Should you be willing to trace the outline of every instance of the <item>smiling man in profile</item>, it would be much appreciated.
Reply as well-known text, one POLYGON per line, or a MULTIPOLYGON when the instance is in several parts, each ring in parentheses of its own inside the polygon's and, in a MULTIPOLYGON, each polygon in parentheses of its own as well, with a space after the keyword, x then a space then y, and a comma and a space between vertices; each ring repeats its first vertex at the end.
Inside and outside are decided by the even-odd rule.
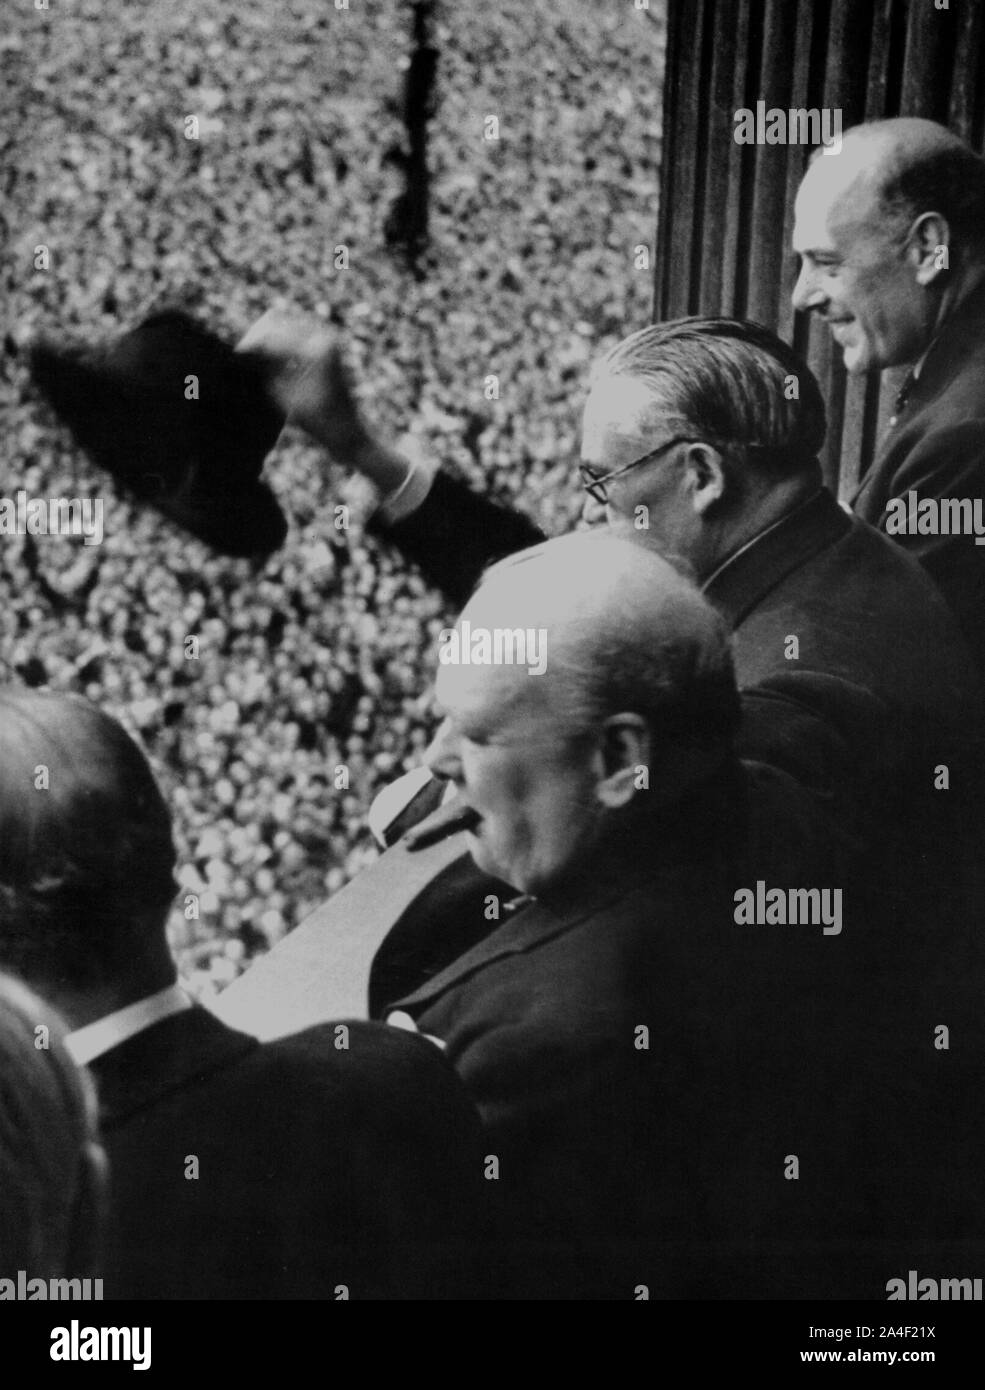
POLYGON ((838 159, 813 158, 796 197, 793 248, 802 262, 792 301, 797 309, 815 314, 828 324, 849 373, 860 374, 905 365, 911 369, 897 400, 885 436, 851 503, 858 515, 886 531, 921 560, 949 602, 985 672, 985 551, 977 549, 972 535, 887 526, 898 502, 911 496, 935 505, 946 499, 970 502, 985 498, 985 160, 949 130, 926 119, 900 118, 859 125, 847 132, 838 159))

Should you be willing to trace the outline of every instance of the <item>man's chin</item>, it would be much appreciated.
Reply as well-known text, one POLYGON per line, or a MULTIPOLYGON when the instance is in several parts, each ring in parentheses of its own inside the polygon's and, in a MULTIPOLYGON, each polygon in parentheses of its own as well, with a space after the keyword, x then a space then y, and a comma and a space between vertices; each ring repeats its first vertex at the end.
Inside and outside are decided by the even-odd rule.
POLYGON ((465 831, 465 842, 468 850, 476 866, 483 872, 495 877, 501 877, 499 868, 480 835, 476 833, 478 827, 465 831))
POLYGON ((846 347, 843 351, 843 360, 846 372, 852 376, 860 376, 869 372, 878 366, 864 345, 852 348, 846 347))
POLYGON ((840 341, 836 338, 834 343, 842 348, 843 364, 848 375, 859 376, 894 364, 881 360, 879 354, 867 339, 853 342, 840 341))
POLYGON ((479 834, 472 830, 466 832, 465 839, 467 848, 477 868, 489 876, 511 885, 516 888, 518 892, 525 891, 522 886, 515 883, 508 868, 499 862, 484 842, 481 833, 481 827, 476 827, 480 829, 479 834))
POLYGON ((849 374, 855 374, 867 371, 871 365, 867 341, 857 336, 858 326, 856 320, 831 320, 828 325, 834 346, 841 349, 844 367, 849 374))

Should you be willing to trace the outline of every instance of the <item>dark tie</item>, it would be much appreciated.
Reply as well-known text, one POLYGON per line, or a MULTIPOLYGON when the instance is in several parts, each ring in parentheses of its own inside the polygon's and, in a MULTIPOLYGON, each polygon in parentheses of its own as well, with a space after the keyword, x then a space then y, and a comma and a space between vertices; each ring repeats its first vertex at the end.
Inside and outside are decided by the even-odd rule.
POLYGON ((906 408, 912 390, 917 380, 915 372, 912 368, 899 390, 894 403, 893 410, 888 423, 888 428, 893 428, 898 422, 900 416, 906 408))

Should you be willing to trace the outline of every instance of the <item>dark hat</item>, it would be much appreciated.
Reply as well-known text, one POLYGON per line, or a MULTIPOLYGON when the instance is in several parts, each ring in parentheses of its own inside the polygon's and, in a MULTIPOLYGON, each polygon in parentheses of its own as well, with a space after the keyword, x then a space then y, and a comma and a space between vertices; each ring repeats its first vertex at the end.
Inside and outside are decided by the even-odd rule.
POLYGON ((30 367, 35 383, 83 449, 132 496, 151 505, 222 553, 238 556, 266 555, 282 545, 288 527, 275 497, 260 478, 263 462, 285 423, 265 389, 264 365, 256 355, 241 353, 178 309, 156 312, 109 344, 97 347, 68 345, 41 339, 30 349, 30 367))

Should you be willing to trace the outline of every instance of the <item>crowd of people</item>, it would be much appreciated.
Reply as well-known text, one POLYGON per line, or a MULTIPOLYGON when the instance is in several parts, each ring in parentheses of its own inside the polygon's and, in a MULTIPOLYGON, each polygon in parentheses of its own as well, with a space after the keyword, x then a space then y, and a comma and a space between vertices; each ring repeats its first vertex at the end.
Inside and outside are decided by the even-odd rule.
MULTIPOLYGON (((12 71, 4 91, 5 164, 17 172, 4 212, 12 233, 4 296, 12 340, 34 330, 93 342, 109 338, 155 303, 181 303, 232 341, 279 295, 345 325, 354 359, 367 362, 375 416, 397 437, 409 430, 423 453, 531 508, 550 530, 563 530, 578 501, 555 485, 578 448, 570 397, 599 344, 649 315, 660 124, 660 13, 563 6, 536 17, 519 1, 467 14, 443 6, 432 40, 440 52, 436 111, 430 127, 432 253, 418 282, 384 245, 383 224, 400 187, 401 69, 410 41, 409 8, 397 0, 340 11, 312 0, 284 6, 253 0, 228 13, 186 2, 110 16, 98 3, 12 14, 3 46, 12 71), (499 113, 500 143, 483 140, 485 114, 499 113), (200 140, 184 139, 184 116, 200 114, 200 140), (50 244, 50 269, 34 270, 35 246, 50 244), (335 245, 349 246, 349 269, 335 269, 335 245), (634 248, 650 247, 650 268, 635 269, 634 248), (499 400, 484 396, 488 374, 499 376, 499 400)), ((0 660, 5 676, 96 698, 140 736, 173 803, 186 887, 201 900, 198 919, 174 911, 170 927, 184 972, 200 992, 215 992, 373 856, 365 815, 379 787, 418 760, 435 724, 426 699, 427 656, 450 608, 371 538, 333 528, 343 480, 301 436, 286 434, 270 457, 266 474, 291 524, 287 545, 260 570, 216 556, 184 531, 123 501, 40 403, 20 357, 3 354, 5 476, 34 496, 105 496, 107 537, 99 548, 47 537, 34 555, 9 536, 0 550, 0 660), (201 636, 201 659, 185 660, 186 635, 201 636), (338 765, 349 768, 348 789, 335 787, 338 765)))
MULTIPOLYGON (((977 1076, 981 950, 977 936, 980 690, 971 654, 933 581, 893 541, 839 507, 820 479, 825 406, 806 364, 768 330, 732 319, 692 318, 632 333, 600 362, 584 412, 582 484, 604 522, 542 543, 525 522, 466 488, 435 477, 406 518, 394 513, 420 473, 367 434, 353 446, 363 468, 405 468, 380 510, 391 541, 411 549, 423 509, 466 524, 430 527, 436 571, 455 589, 483 546, 504 556, 483 572, 456 624, 456 636, 509 634, 509 657, 433 662, 443 720, 423 759, 429 775, 454 791, 451 857, 405 898, 409 848, 401 843, 358 878, 381 932, 363 982, 370 1022, 334 1019, 327 992, 316 1025, 262 1043, 195 1004, 179 980, 163 928, 176 886, 171 814, 137 745, 92 701, 21 688, 0 693, 0 968, 17 973, 68 1021, 64 1048, 95 1079, 110 1173, 103 1265, 111 1297, 587 1298, 880 1297, 900 1268, 939 1267, 981 1248, 977 1076), (546 661, 516 649, 522 633, 540 634, 546 661), (655 521, 652 539, 629 523, 641 512, 655 521), (942 797, 930 790, 940 770, 955 772, 942 797)), ((338 374, 312 372, 303 319, 271 385, 288 409, 314 379, 330 393, 304 420, 326 441, 339 427, 338 374)), ((13 1170, 41 1186, 8 1107, 4 1119, 13 1170)), ((336 936, 308 942, 307 974, 332 979, 336 936)), ((882 155, 895 127, 859 134, 852 153, 882 155)), ((49 1277, 72 1277, 54 1254, 49 1277)))
MULTIPOLYGON (((400 441, 357 348, 314 314, 276 308, 255 320, 227 366, 304 436, 311 476, 344 465, 351 526, 316 491, 298 549, 229 570, 214 556, 157 566, 181 610, 167 608, 124 548, 58 566, 29 535, 9 550, 67 639, 54 657, 15 607, 7 619, 14 680, 0 691, 0 970, 20 977, 3 1043, 20 1079, 0 1112, 4 1162, 32 1202, 0 1209, 15 1245, 50 1278, 103 1269, 111 1298, 882 1298, 917 1269, 946 1270, 985 1251, 981 1198, 981 810, 985 710, 980 617, 985 561, 973 523, 985 485, 985 160, 935 122, 895 118, 849 128, 836 162, 808 160, 794 204, 795 307, 824 321, 849 373, 911 368, 861 487, 840 505, 821 475, 827 406, 805 360, 766 326, 699 315, 628 331, 597 357, 582 411, 579 462, 538 470, 529 443, 509 459, 544 505, 515 505, 493 466, 481 468, 486 429, 465 395, 447 408, 477 452, 463 479, 435 440, 400 441), (350 876, 350 909, 370 907, 375 931, 358 1020, 332 1012, 331 977, 345 965, 327 921, 273 950, 279 1004, 325 985, 314 1027, 268 1035, 196 1002, 350 876), (52 1181, 34 1160, 21 1095, 41 1094, 66 1067, 71 1094, 60 1118, 73 1210, 51 1208, 52 1181), (383 783, 397 820, 373 828, 390 846, 379 862, 352 828, 383 783), (164 773, 162 780, 111 709, 116 697, 164 773), (55 1053, 26 1064, 32 1013, 55 1053), (580 482, 583 528, 545 541, 543 528, 570 521, 580 482), (407 838, 390 835, 413 807, 423 818, 407 838), (123 654, 82 618, 103 617, 123 654), (446 845, 430 869, 421 846, 446 845)), ((216 500, 190 489, 184 500, 192 530, 216 500)), ((422 393, 447 343, 411 368, 422 393)), ((134 513, 133 538, 152 535, 152 508, 134 513)), ((498 366, 492 325, 481 354, 498 366)))

